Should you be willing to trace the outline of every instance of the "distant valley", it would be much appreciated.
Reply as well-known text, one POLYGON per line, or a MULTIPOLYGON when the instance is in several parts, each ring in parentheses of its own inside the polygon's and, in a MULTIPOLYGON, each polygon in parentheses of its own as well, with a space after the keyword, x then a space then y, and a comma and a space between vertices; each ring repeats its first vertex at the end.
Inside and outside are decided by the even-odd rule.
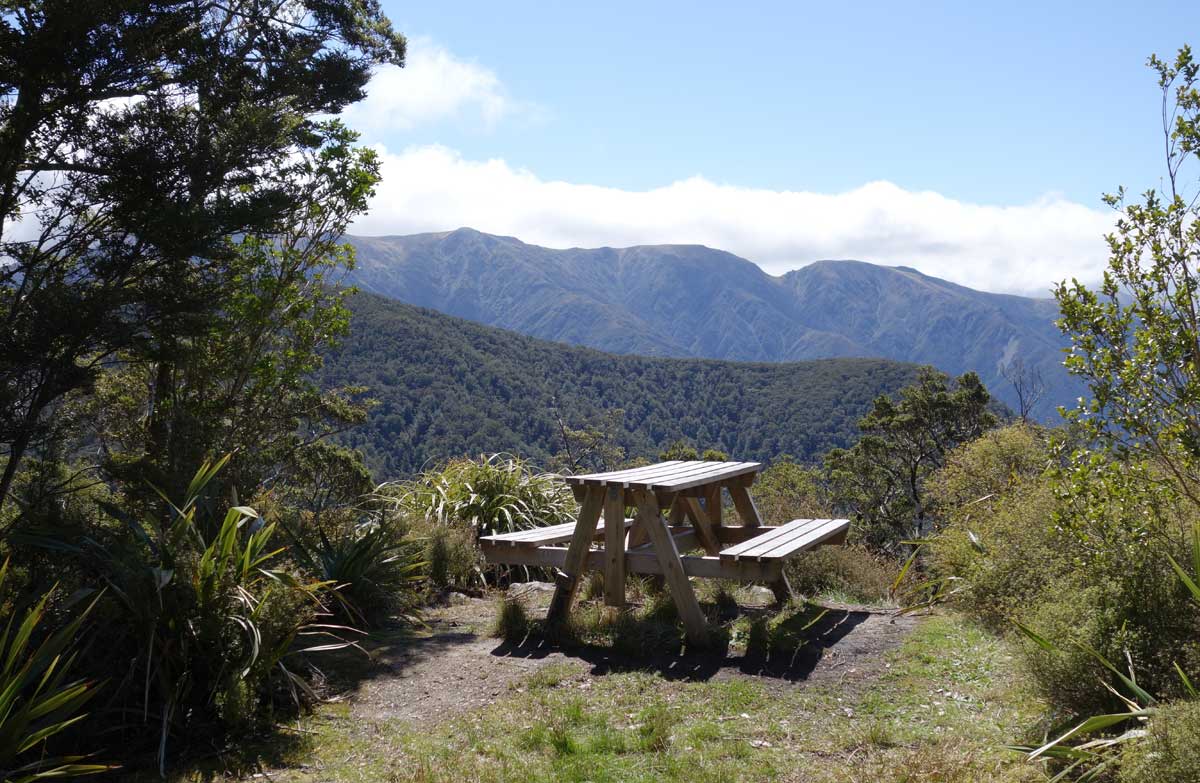
POLYGON ((975 291, 904 267, 885 267, 857 261, 819 261, 776 278, 736 255, 700 246, 676 245, 557 250, 466 229, 443 233, 384 237, 348 237, 358 251, 358 266, 351 279, 365 291, 531 336, 625 354, 666 357, 697 357, 743 361, 780 362, 837 357, 877 357, 935 366, 952 375, 974 369, 994 394, 1015 409, 1018 400, 1001 370, 1016 357, 1043 377, 1047 391, 1034 414, 1050 420, 1057 406, 1071 404, 1083 391, 1061 366, 1064 339, 1053 323, 1058 313, 1055 301, 975 291))
POLYGON ((746 460, 773 460, 785 454, 806 462, 818 458, 830 448, 849 445, 858 437, 857 422, 878 394, 892 394, 915 379, 917 366, 881 359, 834 359, 802 362, 758 363, 624 356, 532 338, 365 293, 351 297, 352 331, 340 347, 326 354, 322 380, 326 386, 363 385, 378 402, 365 424, 342 434, 341 441, 362 451, 377 477, 400 477, 450 457, 497 452, 517 453, 544 467, 563 449, 562 425, 580 430, 604 423, 608 411, 624 410, 610 436, 631 457, 656 457, 662 447, 677 440, 722 450, 746 460))

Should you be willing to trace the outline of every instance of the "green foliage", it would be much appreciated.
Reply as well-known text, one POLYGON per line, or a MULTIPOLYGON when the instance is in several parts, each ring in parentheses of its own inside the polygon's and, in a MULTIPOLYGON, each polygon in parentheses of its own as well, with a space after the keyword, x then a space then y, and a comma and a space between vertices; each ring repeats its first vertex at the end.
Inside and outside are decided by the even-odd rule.
POLYGON ((1138 741, 1127 744, 1121 757, 1120 776, 1121 783, 1189 783, 1200 779, 1200 720, 1200 701, 1188 700, 1162 706, 1146 723, 1145 736, 1138 741))
MULTIPOLYGON (((6 604, 0 621, 4 627, 0 640, 0 777, 7 783, 28 783, 38 779, 86 776, 109 770, 111 766, 90 762, 87 754, 52 755, 45 748, 53 738, 84 719, 83 707, 97 694, 97 683, 83 678, 71 679, 78 653, 74 649, 83 622, 94 603, 56 630, 48 632, 44 627, 49 604, 56 596, 53 589, 42 596, 18 618, 18 612, 6 604)), ((4 589, 10 573, 7 559, 0 569, 0 594, 4 589)))
POLYGON ((901 390, 898 401, 884 396, 877 398, 870 412, 858 424, 864 436, 849 449, 833 449, 825 459, 837 502, 851 510, 856 524, 851 528, 858 540, 875 549, 894 551, 905 538, 919 538, 931 524, 925 482, 955 446, 975 439, 997 422, 989 407, 990 396, 976 375, 967 372, 952 383, 945 374, 925 367, 916 383, 901 390))
POLYGON ((799 464, 786 457, 761 472, 754 483, 753 493, 756 504, 766 524, 780 525, 798 518, 828 518, 833 516, 832 509, 833 502, 828 487, 819 469, 799 464))
MULTIPOLYGON (((0 441, 9 457, 0 476, 1 506, 25 455, 53 436, 60 422, 52 414, 68 395, 89 392, 102 370, 123 357, 166 367, 156 378, 153 394, 164 410, 173 402, 172 376, 192 356, 191 340, 205 341, 213 318, 244 308, 236 293, 263 265, 300 256, 321 257, 369 195, 378 161, 373 152, 352 150, 353 135, 337 122, 325 120, 361 97, 374 64, 404 62, 405 39, 393 32, 377 3, 319 0, 282 4, 248 0, 198 6, 191 3, 66 3, 35 0, 5 14, 5 61, 0 83, 0 252, 7 262, 0 276, 0 374, 6 381, 0 394, 0 441), (39 227, 30 238, 14 238, 11 225, 21 218, 39 227)), ((246 360, 263 356, 255 345, 246 360)), ((150 418, 162 423, 157 404, 150 418)))
MULTIPOLYGON (((615 355, 533 339, 361 293, 348 302, 353 314, 351 334, 339 348, 327 352, 320 375, 325 388, 362 384, 378 400, 365 425, 341 435, 341 442, 362 452, 376 476, 409 476, 426 466, 467 454, 507 452, 520 454, 542 465, 566 465, 562 428, 599 431, 610 454, 622 453, 622 462, 658 456, 665 445, 679 440, 708 446, 742 460, 769 461, 784 453, 809 461, 832 447, 850 445, 857 435, 855 424, 879 394, 892 394, 916 377, 915 366, 874 359, 838 359, 776 364, 664 359, 615 355)), ((582 438, 571 438, 571 448, 580 469, 590 470, 615 458, 577 460, 582 438)))
POLYGON ((78 566, 94 568, 111 598, 98 606, 103 618, 94 666, 110 665, 125 673, 115 688, 117 707, 137 716, 158 734, 159 769, 165 767, 169 737, 214 730, 243 732, 261 727, 280 697, 289 693, 294 703, 310 693, 307 684, 287 665, 301 638, 328 638, 331 643, 307 648, 313 650, 346 645, 336 627, 318 623, 331 583, 306 579, 287 569, 280 549, 272 546, 276 525, 264 522, 254 509, 239 505, 216 517, 201 501, 206 486, 225 462, 207 464, 195 475, 181 504, 168 503, 169 517, 135 518, 113 505, 105 506, 120 526, 102 542, 87 538, 71 541, 51 537, 38 540, 41 546, 78 557, 78 566))
POLYGON ((515 456, 494 454, 477 459, 454 459, 390 490, 399 498, 400 507, 409 513, 442 525, 461 525, 473 530, 480 536, 571 522, 575 517, 577 508, 572 492, 558 476, 536 471, 529 462, 515 456))
POLYGON ((421 542, 410 540, 397 515, 389 510, 376 509, 369 511, 353 510, 331 524, 308 526, 316 529, 306 536, 293 533, 291 553, 306 571, 334 588, 328 594, 345 618, 359 625, 364 625, 392 611, 410 612, 415 607, 417 585, 424 578, 426 565, 421 542))
POLYGON ((1129 202, 1123 189, 1105 199, 1119 214, 1116 229, 1107 239, 1111 255, 1099 292, 1076 281, 1060 283, 1055 292, 1062 312, 1060 326, 1072 341, 1066 367, 1089 385, 1092 398, 1066 414, 1098 444, 1120 458, 1153 459, 1169 472, 1185 496, 1200 508, 1200 333, 1199 280, 1196 259, 1200 251, 1200 205, 1195 198, 1200 180, 1184 181, 1193 172, 1200 149, 1200 65, 1185 46, 1172 63, 1150 57, 1162 93, 1167 175, 1160 190, 1148 190, 1138 202, 1129 202))
POLYGON ((829 546, 803 553, 787 562, 786 573, 793 590, 807 597, 829 599, 877 605, 887 603, 892 585, 896 577, 897 565, 895 559, 879 556, 860 547, 829 546))

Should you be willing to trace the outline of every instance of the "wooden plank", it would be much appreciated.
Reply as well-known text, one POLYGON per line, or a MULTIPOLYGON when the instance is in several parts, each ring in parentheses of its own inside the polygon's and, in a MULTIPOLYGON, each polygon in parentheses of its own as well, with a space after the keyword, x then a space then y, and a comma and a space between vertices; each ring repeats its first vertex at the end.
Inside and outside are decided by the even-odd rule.
POLYGON ((751 496, 745 487, 729 486, 728 490, 737 512, 744 526, 751 527, 757 527, 763 524, 762 518, 751 496))
MULTIPOLYGON (((782 560, 768 560, 760 562, 751 560, 741 561, 722 560, 718 557, 681 555, 680 559, 685 573, 690 577, 727 579, 745 582, 771 583, 777 579, 782 570, 782 560)), ((567 548, 561 546, 532 549, 514 549, 485 546, 483 553, 488 563, 560 568, 565 564, 567 548)), ((661 576, 664 571, 652 546, 627 551, 625 557, 626 573, 661 576)), ((606 564, 606 552, 599 550, 589 550, 583 571, 603 571, 606 564)))
POLYGON ((596 526, 600 517, 605 495, 602 488, 590 488, 581 506, 574 535, 570 542, 562 567, 555 579, 556 587, 547 616, 547 622, 552 625, 566 620, 590 549, 596 526))
POLYGON ((636 478, 643 475, 655 475, 668 473, 676 467, 686 463, 677 460, 657 463, 652 465, 601 473, 560 476, 569 484, 586 484, 591 485, 612 483, 622 485, 627 478, 636 478))
POLYGON ((604 589, 606 605, 621 608, 625 603, 625 528, 623 523, 625 510, 623 489, 611 485, 605 491, 605 503, 603 513, 605 521, 614 520, 613 524, 605 526, 605 546, 606 560, 604 589))
POLYGON ((725 557, 736 557, 745 554, 752 549, 758 548, 781 537, 789 535, 797 529, 797 523, 808 523, 814 520, 796 520, 787 525, 771 528, 767 532, 755 537, 748 538, 740 544, 726 549, 720 554, 725 557))
POLYGON ((848 521, 842 521, 843 525, 833 525, 827 524, 810 530, 801 536, 792 538, 784 542, 779 542, 765 553, 756 556, 756 559, 783 559, 795 553, 811 549, 823 544, 827 544, 838 538, 844 539, 848 529, 848 521))
POLYGON ((671 461, 643 467, 613 472, 561 477, 570 485, 601 485, 616 484, 625 488, 676 491, 718 481, 736 481, 740 484, 752 479, 761 467, 758 462, 671 461))
POLYGON ((677 491, 718 482, 731 477, 758 472, 761 467, 760 463, 750 462, 738 462, 736 463, 701 463, 699 467, 686 471, 681 471, 670 476, 657 478, 647 481, 627 481, 629 488, 677 491))
POLYGON ((686 507, 689 515, 693 519, 698 538, 708 555, 718 555, 721 549, 721 545, 715 533, 709 517, 696 498, 687 497, 681 500, 686 507))
MULTIPOLYGON (((529 529, 502 534, 496 534, 480 537, 480 541, 489 541, 499 544, 514 546, 535 546, 549 545, 568 542, 572 539, 576 524, 572 522, 563 524, 529 529)), ((606 523, 602 520, 597 526, 596 532, 597 536, 604 531, 606 523)), ((624 529, 632 525, 632 519, 625 519, 620 527, 623 533, 624 529)))
POLYGON ((805 543, 815 534, 818 538, 824 530, 827 537, 835 531, 837 526, 827 524, 832 520, 810 520, 769 541, 760 544, 740 553, 740 557, 753 557, 757 558, 777 556, 785 556, 795 551, 799 551, 807 547, 805 543))
POLYGON ((708 640, 706 623, 688 577, 683 568, 675 542, 662 521, 657 501, 652 491, 637 492, 637 518, 641 520, 649 535, 684 626, 689 643, 703 646, 708 640))
POLYGON ((850 522, 844 519, 801 519, 775 529, 771 534, 758 537, 722 551, 721 555, 728 558, 741 559, 783 558, 797 552, 812 548, 840 536, 844 537, 850 522))

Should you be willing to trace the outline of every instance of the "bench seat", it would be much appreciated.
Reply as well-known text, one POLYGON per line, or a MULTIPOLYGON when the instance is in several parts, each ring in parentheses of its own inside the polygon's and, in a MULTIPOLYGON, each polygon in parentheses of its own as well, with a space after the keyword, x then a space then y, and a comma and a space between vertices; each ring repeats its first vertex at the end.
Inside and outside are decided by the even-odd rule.
POLYGON ((824 544, 843 543, 849 527, 849 519, 798 519, 722 550, 719 554, 721 561, 751 561, 760 562, 784 559, 792 555, 824 544))
MULTIPOLYGON (((530 548, 567 543, 572 539, 577 523, 570 522, 557 525, 533 528, 507 533, 484 536, 480 537, 480 541, 484 546, 530 548)), ((604 533, 604 520, 600 519, 596 527, 596 538, 604 533)), ((624 519, 626 530, 632 525, 632 519, 624 519)))

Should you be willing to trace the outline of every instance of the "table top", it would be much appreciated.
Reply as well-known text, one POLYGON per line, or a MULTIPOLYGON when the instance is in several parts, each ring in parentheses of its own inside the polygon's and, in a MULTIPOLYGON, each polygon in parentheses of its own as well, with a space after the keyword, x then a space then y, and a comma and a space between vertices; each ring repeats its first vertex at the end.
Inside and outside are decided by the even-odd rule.
POLYGON ((677 460, 658 463, 642 467, 610 472, 567 476, 562 477, 569 485, 584 486, 618 486, 623 488, 659 491, 677 491, 720 482, 736 477, 758 473, 762 464, 755 462, 681 461, 677 460))

